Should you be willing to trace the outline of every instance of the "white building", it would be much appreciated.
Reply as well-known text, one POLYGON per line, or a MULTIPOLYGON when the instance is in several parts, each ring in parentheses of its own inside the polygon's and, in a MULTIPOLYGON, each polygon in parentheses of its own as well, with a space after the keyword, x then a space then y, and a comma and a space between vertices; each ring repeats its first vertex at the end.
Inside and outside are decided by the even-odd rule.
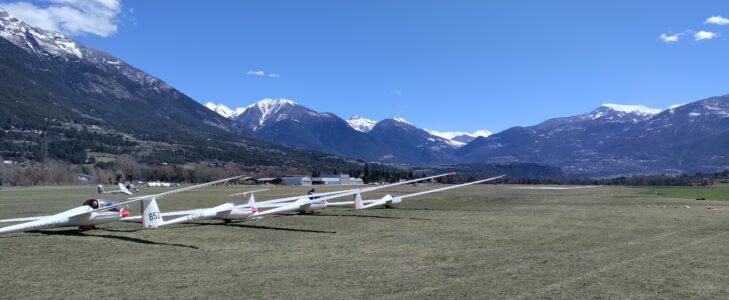
POLYGON ((308 186, 312 185, 312 180, 310 177, 306 176, 286 176, 282 178, 282 184, 287 185, 297 185, 308 186))
POLYGON ((315 184, 328 185, 360 185, 364 184, 362 178, 353 178, 346 174, 326 174, 319 177, 311 178, 315 184))

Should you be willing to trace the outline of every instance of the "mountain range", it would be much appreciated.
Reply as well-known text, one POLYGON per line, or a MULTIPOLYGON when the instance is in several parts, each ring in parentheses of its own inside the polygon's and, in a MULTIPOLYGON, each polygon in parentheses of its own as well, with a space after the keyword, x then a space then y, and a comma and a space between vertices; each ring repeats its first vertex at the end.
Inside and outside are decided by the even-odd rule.
POLYGON ((455 156, 464 161, 495 162, 537 162, 561 167, 565 174, 583 176, 610 176, 634 174, 653 174, 657 173, 676 174, 720 170, 729 167, 729 155, 726 149, 729 144, 729 94, 680 105, 676 105, 664 110, 635 106, 607 104, 587 113, 575 116, 551 119, 533 126, 510 128, 486 138, 478 138, 456 151, 455 156))
MULTIPOLYGON (((666 109, 655 109, 640 105, 605 104, 589 112, 575 116, 551 119, 533 126, 511 128, 495 134, 485 131, 473 133, 455 132, 442 132, 418 128, 399 116, 377 122, 357 115, 345 120, 333 114, 315 112, 293 101, 265 99, 246 107, 233 110, 238 114, 228 116, 240 125, 252 130, 257 136, 272 142, 321 150, 342 155, 383 162, 428 165, 448 163, 537 163, 560 167, 568 176, 607 176, 662 173, 671 174, 723 169, 729 166, 729 157, 724 153, 725 146, 729 146, 729 96, 722 96, 670 107, 666 109)), ((225 106, 208 103, 208 107, 215 110, 225 106)))
POLYGON ((250 130, 258 137, 271 142, 297 147, 313 149, 348 157, 393 164, 431 164, 444 163, 453 161, 452 155, 457 148, 466 144, 440 136, 431 134, 428 130, 418 128, 403 118, 395 117, 377 122, 358 116, 345 120, 331 113, 314 111, 293 101, 285 99, 264 99, 245 107, 231 109, 222 104, 206 103, 206 107, 232 120, 240 126, 250 130))
POLYGON ((729 168, 729 95, 710 98, 663 109, 653 109, 637 105, 606 104, 580 115, 550 119, 532 126, 516 126, 494 134, 484 130, 475 132, 443 132, 417 127, 400 116, 377 121, 358 116, 345 120, 332 113, 315 111, 293 101, 284 99, 264 99, 245 107, 233 109, 211 103, 202 105, 161 80, 142 71, 103 51, 85 46, 59 33, 40 29, 23 23, 0 8, 0 154, 3 158, 41 160, 52 158, 78 164, 91 163, 100 158, 129 153, 148 163, 184 163, 206 161, 233 161, 254 165, 281 165, 311 168, 326 166, 344 169, 356 163, 353 159, 395 164, 427 166, 470 163, 474 165, 488 163, 540 164, 558 168, 568 176, 605 176, 664 173, 673 174, 729 168))
POLYGON ((320 166, 328 165, 347 166, 347 162, 340 159, 332 160, 330 154, 308 150, 300 150, 265 142, 255 137, 250 129, 211 111, 163 81, 131 66, 110 54, 81 44, 60 33, 33 27, 12 16, 0 8, 0 130, 0 156, 6 159, 18 159, 43 160, 47 158, 67 161, 78 164, 95 162, 97 158, 129 153, 148 163, 181 163, 205 161, 233 161, 254 165, 320 166))

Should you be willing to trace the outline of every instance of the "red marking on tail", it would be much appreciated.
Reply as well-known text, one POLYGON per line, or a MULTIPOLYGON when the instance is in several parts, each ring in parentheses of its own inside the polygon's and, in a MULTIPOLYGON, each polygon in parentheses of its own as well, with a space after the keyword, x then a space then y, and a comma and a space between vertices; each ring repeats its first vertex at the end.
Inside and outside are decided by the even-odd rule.
POLYGON ((256 213, 257 212, 257 208, 255 207, 251 207, 250 211, 253 213, 256 213))
POLYGON ((121 208, 120 213, 121 217, 124 218, 128 216, 129 215, 129 211, 127 209, 123 208, 121 208))

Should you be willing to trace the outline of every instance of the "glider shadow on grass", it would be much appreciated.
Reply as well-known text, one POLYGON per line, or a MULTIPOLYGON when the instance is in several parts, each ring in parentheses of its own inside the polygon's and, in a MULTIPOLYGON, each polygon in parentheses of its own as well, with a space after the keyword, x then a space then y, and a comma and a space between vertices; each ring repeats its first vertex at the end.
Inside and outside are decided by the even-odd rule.
POLYGON ((239 222, 229 223, 228 224, 216 222, 211 222, 209 223, 189 223, 198 226, 231 226, 236 227, 258 229, 262 229, 280 231, 302 232, 317 233, 336 234, 336 231, 327 231, 315 230, 303 229, 280 227, 268 226, 247 224, 243 222, 239 222))
POLYGON ((468 209, 442 209, 422 208, 408 208, 398 207, 397 210, 402 210, 423 211, 435 211, 433 212, 441 211, 445 211, 464 212, 493 212, 493 210, 473 209, 472 210, 468 209))
MULTIPOLYGON (((136 243, 140 244, 155 245, 168 246, 181 247, 193 249, 200 249, 197 247, 188 245, 172 243, 155 242, 153 241, 137 238, 124 236, 112 235, 106 235, 86 234, 82 231, 76 230, 62 230, 60 231, 29 231, 32 233, 39 233, 45 235, 54 235, 73 236, 92 237, 96 237, 109 239, 113 239, 123 241, 136 243)), ((104 230, 107 231, 114 231, 112 230, 104 230)), ((130 232, 128 231, 121 231, 124 232, 130 232)))
POLYGON ((367 215, 358 215, 338 214, 319 214, 313 216, 320 217, 350 217, 365 218, 386 219, 408 220, 420 220, 431 221, 432 219, 422 218, 418 218, 396 217, 389 216, 367 215))

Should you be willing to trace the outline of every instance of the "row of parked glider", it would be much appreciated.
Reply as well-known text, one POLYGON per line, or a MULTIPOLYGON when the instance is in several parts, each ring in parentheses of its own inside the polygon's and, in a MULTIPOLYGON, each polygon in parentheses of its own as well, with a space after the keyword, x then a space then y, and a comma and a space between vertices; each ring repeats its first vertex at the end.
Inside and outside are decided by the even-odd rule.
MULTIPOLYGON (((501 176, 398 196, 389 194, 380 199, 363 200, 362 193, 453 175, 456 173, 448 173, 385 185, 323 193, 315 193, 256 202, 253 194, 262 190, 234 194, 230 196, 243 195, 245 203, 224 203, 213 207, 161 213, 157 203, 157 199, 177 193, 222 183, 242 177, 238 176, 150 195, 134 197, 122 202, 100 199, 88 199, 80 206, 53 215, 8 219, 0 220, 0 223, 22 223, 0 228, 0 234, 60 227, 78 227, 82 229, 94 229, 96 225, 119 221, 141 222, 143 228, 157 228, 174 224, 216 219, 229 223, 235 220, 257 219, 267 216, 297 213, 310 214, 330 206, 353 206, 356 210, 380 207, 393 207, 405 199, 495 180, 505 175, 501 176), (140 216, 129 216, 129 205, 141 203, 140 216), (353 195, 354 201, 329 201, 353 195)), ((118 190, 106 192, 101 187, 99 192, 105 194, 123 193, 132 194, 127 188, 120 184, 118 190)))

